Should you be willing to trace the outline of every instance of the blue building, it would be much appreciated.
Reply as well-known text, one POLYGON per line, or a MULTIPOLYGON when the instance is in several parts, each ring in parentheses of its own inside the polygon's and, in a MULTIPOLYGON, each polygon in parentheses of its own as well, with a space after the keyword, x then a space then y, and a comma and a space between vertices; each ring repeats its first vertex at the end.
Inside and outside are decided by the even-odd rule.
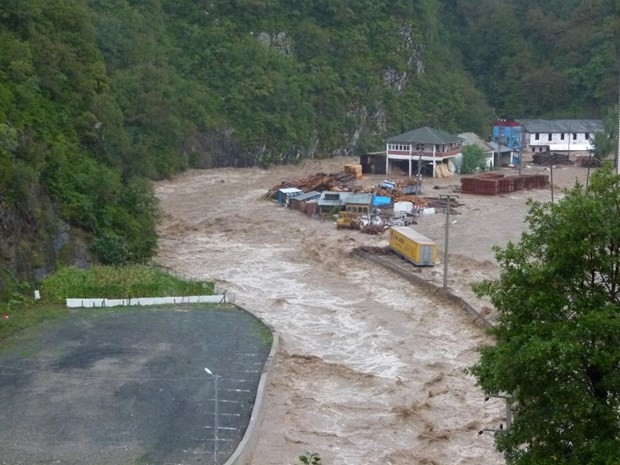
POLYGON ((519 164, 523 146, 523 129, 521 124, 517 121, 505 119, 497 119, 493 125, 493 129, 492 140, 499 146, 504 146, 509 148, 512 150, 511 161, 512 164, 519 164))

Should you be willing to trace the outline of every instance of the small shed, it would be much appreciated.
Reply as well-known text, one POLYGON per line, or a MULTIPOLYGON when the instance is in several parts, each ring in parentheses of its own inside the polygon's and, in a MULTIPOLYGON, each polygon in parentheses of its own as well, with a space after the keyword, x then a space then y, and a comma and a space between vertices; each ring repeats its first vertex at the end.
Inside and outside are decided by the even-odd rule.
POLYGON ((385 150, 380 152, 374 152, 365 154, 360 156, 360 163, 362 167, 362 174, 386 174, 386 155, 387 157, 385 150))
POLYGON ((318 199, 315 199, 305 202, 305 210, 302 211, 307 215, 311 217, 319 213, 318 208, 318 199))
POLYGON ((318 207, 321 213, 329 213, 336 209, 342 210, 342 207, 346 205, 346 200, 350 193, 348 192, 341 192, 323 191, 318 201, 318 207))
POLYGON ((303 194, 302 190, 298 188, 280 188, 277 195, 278 204, 282 206, 283 205, 289 206, 290 199, 299 195, 303 194))
POLYGON ((346 197, 346 211, 360 215, 369 215, 372 209, 373 193, 352 193, 346 197))
POLYGON ((309 192, 300 194, 295 196, 290 199, 290 207, 297 210, 305 212, 306 210, 306 205, 308 201, 320 199, 321 193, 317 191, 311 191, 309 192))

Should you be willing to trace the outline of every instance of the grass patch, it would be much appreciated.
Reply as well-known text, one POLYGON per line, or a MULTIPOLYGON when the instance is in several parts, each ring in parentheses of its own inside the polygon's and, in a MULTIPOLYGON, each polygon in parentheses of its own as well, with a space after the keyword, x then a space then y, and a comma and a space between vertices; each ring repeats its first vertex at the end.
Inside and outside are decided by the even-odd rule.
POLYGON ((21 305, 8 309, 3 312, 3 317, 0 321, 0 340, 4 340, 9 337, 25 329, 39 324, 45 321, 64 318, 70 315, 70 310, 60 305, 22 304, 21 305))
POLYGON ((41 285, 41 294, 42 302, 59 304, 64 303, 66 298, 108 298, 125 299, 139 297, 158 297, 200 295, 212 295, 215 291, 215 284, 210 282, 186 281, 173 276, 157 268, 141 265, 133 265, 124 267, 106 266, 94 266, 85 270, 70 267, 62 268, 45 278, 41 285))
POLYGON ((6 302, 0 302, 0 342, 27 328, 35 326, 45 321, 62 318, 70 315, 72 311, 63 306, 66 298, 117 298, 183 296, 194 295, 211 295, 215 293, 215 284, 211 282, 185 281, 156 268, 142 265, 133 265, 124 267, 104 266, 95 266, 85 270, 68 267, 62 268, 45 278, 40 286, 41 300, 37 301, 15 293, 12 299, 6 302))

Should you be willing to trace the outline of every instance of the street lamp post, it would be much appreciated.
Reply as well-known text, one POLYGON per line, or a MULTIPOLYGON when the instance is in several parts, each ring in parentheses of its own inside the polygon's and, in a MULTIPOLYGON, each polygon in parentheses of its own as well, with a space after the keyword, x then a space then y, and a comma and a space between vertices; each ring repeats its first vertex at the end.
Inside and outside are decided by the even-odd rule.
POLYGON ((218 427, 219 429, 218 418, 219 409, 218 400, 218 380, 221 376, 213 374, 209 369, 205 367, 204 369, 206 373, 214 378, 214 392, 215 400, 214 423, 214 465, 218 465, 218 427))

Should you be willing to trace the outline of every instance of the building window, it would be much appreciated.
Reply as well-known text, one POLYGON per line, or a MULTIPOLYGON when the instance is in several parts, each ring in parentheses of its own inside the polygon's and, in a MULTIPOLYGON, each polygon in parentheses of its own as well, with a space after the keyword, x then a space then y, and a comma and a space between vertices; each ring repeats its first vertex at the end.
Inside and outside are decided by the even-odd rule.
POLYGON ((585 133, 585 139, 588 140, 590 139, 589 133, 585 133))
POLYGON ((424 149, 424 144, 422 144, 418 143, 417 145, 416 143, 416 150, 419 151, 423 151, 424 149))
POLYGON ((572 135, 572 139, 575 140, 577 139, 577 133, 573 133, 572 135))
POLYGON ((552 141, 552 133, 548 133, 548 141, 552 141))
POLYGON ((539 140, 539 136, 540 134, 539 133, 535 133, 535 140, 539 140))
POLYGON ((563 133, 561 133, 561 140, 565 140, 565 134, 563 133))

